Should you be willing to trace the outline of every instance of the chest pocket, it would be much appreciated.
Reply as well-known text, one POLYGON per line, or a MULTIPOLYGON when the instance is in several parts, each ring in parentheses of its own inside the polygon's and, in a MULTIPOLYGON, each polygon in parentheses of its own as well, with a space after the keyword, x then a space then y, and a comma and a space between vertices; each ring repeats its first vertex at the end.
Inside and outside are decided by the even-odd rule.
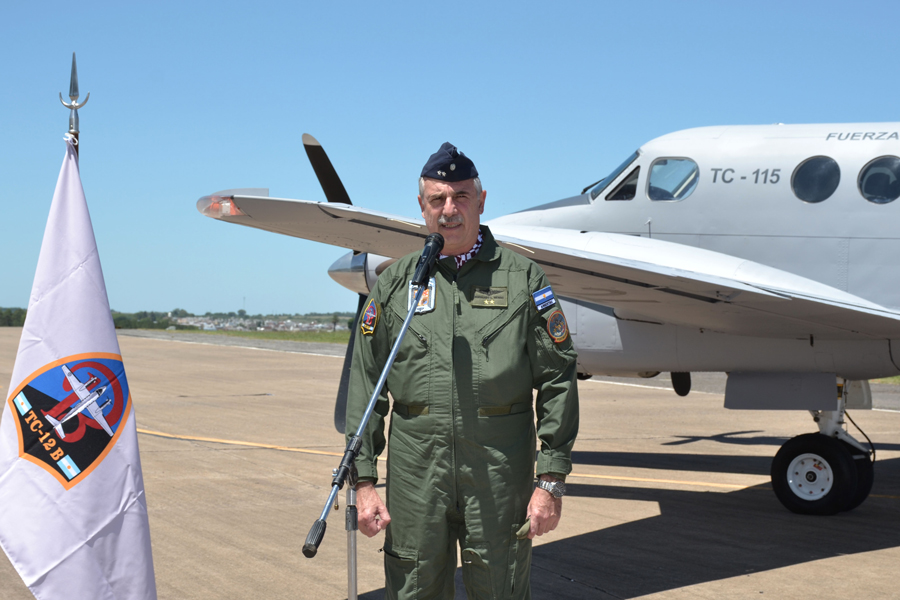
MULTIPOLYGON (((432 372, 431 332, 416 315, 412 320, 409 328, 400 345, 396 359, 387 379, 387 386, 395 402, 408 406, 426 406, 430 397, 430 383, 432 372)), ((396 329, 398 332, 407 313, 400 316, 397 307, 391 306, 393 316, 397 325, 396 329)))
POLYGON ((526 344, 530 311, 528 294, 521 294, 510 302, 510 306, 479 330, 474 340, 480 343, 478 358, 475 365, 477 398, 481 416, 499 416, 519 411, 523 403, 530 406, 532 398, 532 374, 526 344), (509 411, 504 412, 507 406, 509 411))

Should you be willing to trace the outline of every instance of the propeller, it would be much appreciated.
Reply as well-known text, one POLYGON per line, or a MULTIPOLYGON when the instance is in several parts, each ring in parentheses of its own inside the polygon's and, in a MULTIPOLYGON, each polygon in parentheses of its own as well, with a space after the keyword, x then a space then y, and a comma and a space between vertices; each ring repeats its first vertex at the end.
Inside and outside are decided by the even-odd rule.
POLYGON ((304 133, 301 138, 307 155, 328 202, 353 205, 347 192, 331 162, 321 145, 312 135, 304 133))
MULTIPOLYGON (((319 142, 312 135, 304 133, 301 138, 307 155, 328 202, 353 205, 341 180, 326 153, 319 142)), ((335 403, 334 416, 334 425, 339 433, 345 433, 346 425, 346 410, 352 357, 360 314, 364 307, 367 297, 359 293, 359 302, 353 323, 341 373, 338 391, 335 403)))

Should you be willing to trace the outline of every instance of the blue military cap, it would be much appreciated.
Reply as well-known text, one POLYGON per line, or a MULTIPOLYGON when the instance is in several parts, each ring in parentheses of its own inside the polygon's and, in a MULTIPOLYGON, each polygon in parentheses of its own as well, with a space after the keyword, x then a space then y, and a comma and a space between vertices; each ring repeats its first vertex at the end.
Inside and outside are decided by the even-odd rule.
POLYGON ((461 181, 478 177, 478 172, 473 162, 449 142, 444 142, 436 153, 431 155, 423 168, 420 176, 435 179, 452 182, 461 181))

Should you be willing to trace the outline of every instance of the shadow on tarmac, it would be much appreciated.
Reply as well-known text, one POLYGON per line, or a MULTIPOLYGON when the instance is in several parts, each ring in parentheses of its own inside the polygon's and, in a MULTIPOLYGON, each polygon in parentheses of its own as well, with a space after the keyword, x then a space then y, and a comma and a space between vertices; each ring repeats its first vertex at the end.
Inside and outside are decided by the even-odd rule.
MULTIPOLYGON (((532 584, 534 598, 618 598, 625 599, 838 556, 900 546, 900 520, 895 518, 900 498, 900 459, 877 460, 875 484, 870 498, 856 510, 831 517, 813 517, 793 514, 783 508, 767 484, 727 493, 570 483, 566 494, 573 496, 658 503, 661 514, 536 547, 533 553, 532 584)), ((576 463, 700 471, 768 473, 771 458, 675 454, 601 453, 576 453, 576 463)), ((384 598, 383 588, 359 596, 367 600, 384 598)), ((464 598, 460 576, 457 572, 457 598, 464 598)))
MULTIPOLYGON (((869 499, 856 510, 831 517, 796 516, 782 507, 767 484, 729 493, 700 492, 576 484, 568 485, 568 494, 574 496, 656 502, 662 514, 534 548, 532 583, 535 598, 629 598, 827 558, 900 546, 900 522, 895 518, 899 498, 877 497, 900 495, 900 458, 877 462, 875 486, 869 499), (557 575, 556 596, 548 582, 552 575, 557 575)), ((708 456, 697 456, 699 464, 680 463, 681 470, 704 470, 708 456)))

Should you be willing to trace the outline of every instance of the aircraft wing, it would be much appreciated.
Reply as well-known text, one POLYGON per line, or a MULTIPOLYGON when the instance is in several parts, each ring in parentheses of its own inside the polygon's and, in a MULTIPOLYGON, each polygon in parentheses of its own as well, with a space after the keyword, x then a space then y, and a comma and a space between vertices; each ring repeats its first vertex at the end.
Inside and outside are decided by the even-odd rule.
POLYGON ((842 339, 891 339, 900 335, 900 314, 859 297, 809 279, 733 256, 675 243, 628 235, 547 228, 497 225, 493 230, 498 240, 534 260, 543 267, 558 295, 612 307, 619 318, 692 326, 703 330, 760 337, 842 339))
POLYGON ((69 369, 65 364, 62 368, 66 378, 74 391, 80 400, 85 400, 90 394, 86 387, 69 369))
MULTIPOLYGON (((697 327, 702 330, 757 337, 843 339, 900 339, 900 314, 832 287, 790 273, 728 255, 661 240, 617 234, 540 227, 493 225, 488 222, 499 243, 536 261, 544 268, 557 295, 613 308, 618 318, 697 327)), ((399 257, 422 248, 427 231, 423 220, 400 217, 350 205, 272 198, 230 190, 201 198, 196 205, 203 214, 221 220, 388 257, 399 257)))
MULTIPOLYGON (((106 431, 108 435, 113 436, 113 432, 105 418, 102 408, 99 406, 97 401, 95 401, 87 404, 87 409, 90 413, 92 418, 106 431)), ((98 402, 99 398, 97 398, 98 402)))
MULTIPOLYGON (((379 255, 397 258, 422 248, 428 232, 423 220, 407 218, 344 204, 272 198, 262 195, 242 195, 239 190, 228 190, 200 198, 197 203, 198 210, 205 215, 221 220, 292 236, 379 255)), ((252 190, 259 193, 266 190, 252 190)))

